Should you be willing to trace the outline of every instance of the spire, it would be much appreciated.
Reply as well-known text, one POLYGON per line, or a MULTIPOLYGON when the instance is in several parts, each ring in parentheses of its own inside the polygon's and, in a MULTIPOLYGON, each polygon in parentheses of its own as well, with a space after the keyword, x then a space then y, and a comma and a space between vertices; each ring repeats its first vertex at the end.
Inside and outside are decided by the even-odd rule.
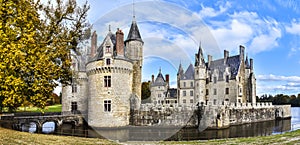
POLYGON ((181 62, 180 63, 177 75, 182 75, 184 73, 181 62))
POLYGON ((132 22, 127 38, 125 42, 134 40, 141 41, 143 44, 143 41, 140 34, 137 24, 135 17, 135 5, 134 0, 133 1, 133 18, 132 22))
POLYGON ((201 44, 201 40, 200 42, 198 52, 195 56, 196 57, 195 60, 195 66, 197 66, 201 65, 205 63, 204 61, 203 52, 201 44))
POLYGON ((246 68, 250 68, 250 65, 248 59, 248 53, 246 56, 245 64, 246 68))

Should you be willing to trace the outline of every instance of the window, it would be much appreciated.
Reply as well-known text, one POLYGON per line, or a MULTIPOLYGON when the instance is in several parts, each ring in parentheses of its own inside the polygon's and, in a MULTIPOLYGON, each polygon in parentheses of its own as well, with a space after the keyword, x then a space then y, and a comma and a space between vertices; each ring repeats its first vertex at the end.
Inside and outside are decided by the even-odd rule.
POLYGON ((213 101, 214 106, 215 105, 217 104, 217 100, 215 98, 213 101))
POLYGON ((76 93, 77 91, 77 85, 75 81, 74 82, 75 78, 72 78, 71 81, 72 93, 76 93))
POLYGON ((217 77, 214 77, 214 80, 213 80, 216 85, 217 82, 217 77))
POLYGON ((186 100, 184 98, 183 103, 186 103, 186 100))
POLYGON ((226 75, 226 81, 228 84, 229 80, 229 75, 226 75))
POLYGON ((193 103, 193 99, 190 99, 190 103, 193 103))
POLYGON ((184 85, 185 88, 186 86, 186 82, 185 81, 183 85, 184 85))
POLYGON ((104 76, 104 87, 111 87, 111 76, 104 76))
POLYGON ((158 97, 161 97, 161 94, 158 94, 158 97))
POLYGON ((225 94, 228 95, 229 93, 229 88, 226 88, 225 90, 225 94))
POLYGON ((106 59, 106 65, 110 65, 111 63, 111 59, 106 59))
POLYGON ((77 111, 77 102, 71 102, 71 110, 72 112, 77 111))
POLYGON ((175 100, 175 103, 177 103, 177 100, 175 100))
POLYGON ((106 52, 109 53, 110 53, 110 46, 106 46, 106 52))
POLYGON ((209 91, 210 90, 206 89, 206 95, 209 95, 209 91))
POLYGON ((191 81, 190 86, 193 87, 193 82, 192 83, 191 81))
POLYGON ((206 78, 206 84, 209 84, 209 78, 206 78))
POLYGON ((193 91, 191 90, 190 92, 190 96, 193 96, 193 91))
POLYGON ((186 91, 183 91, 183 96, 186 96, 186 91))
POLYGON ((111 112, 111 100, 104 100, 104 112, 111 112))
POLYGON ((72 85, 72 93, 76 93, 77 91, 77 84, 73 82, 72 85))
POLYGON ((197 87, 199 87, 199 83, 197 83, 197 87))
POLYGON ((214 95, 217 95, 217 89, 214 89, 214 95))
POLYGON ((199 72, 199 71, 197 70, 196 72, 198 76, 199 72))

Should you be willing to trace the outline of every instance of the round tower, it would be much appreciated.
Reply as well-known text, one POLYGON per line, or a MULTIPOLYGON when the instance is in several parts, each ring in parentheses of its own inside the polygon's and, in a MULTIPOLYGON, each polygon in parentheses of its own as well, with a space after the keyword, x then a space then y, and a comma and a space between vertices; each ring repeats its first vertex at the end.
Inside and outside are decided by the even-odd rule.
POLYGON ((133 66, 132 61, 124 57, 123 49, 124 49, 123 33, 119 29, 116 34, 116 35, 109 32, 101 46, 98 49, 96 56, 86 65, 88 80, 89 80, 88 87, 89 91, 88 110, 88 124, 93 127, 117 127, 129 125, 130 111, 130 102, 129 102, 132 92, 132 71, 133 66))

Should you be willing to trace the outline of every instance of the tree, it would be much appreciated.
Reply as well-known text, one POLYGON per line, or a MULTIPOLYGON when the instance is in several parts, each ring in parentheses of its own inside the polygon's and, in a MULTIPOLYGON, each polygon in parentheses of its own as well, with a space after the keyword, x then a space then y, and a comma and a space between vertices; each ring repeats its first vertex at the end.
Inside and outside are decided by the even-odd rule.
POLYGON ((150 87, 150 82, 143 82, 142 85, 142 100, 145 100, 149 98, 151 94, 150 87))
POLYGON ((34 106, 44 108, 54 89, 59 83, 68 84, 72 74, 70 67, 71 63, 70 56, 71 51, 77 52, 78 45, 88 36, 84 35, 89 29, 86 17, 89 7, 86 2, 82 7, 77 6, 76 0, 70 0, 63 2, 60 0, 56 0, 54 5, 50 1, 46 4, 42 4, 39 0, 0 0, 0 42, 0 59, 2 60, 0 63, 0 98, 2 107, 8 107, 12 111, 26 102, 30 102, 34 106))

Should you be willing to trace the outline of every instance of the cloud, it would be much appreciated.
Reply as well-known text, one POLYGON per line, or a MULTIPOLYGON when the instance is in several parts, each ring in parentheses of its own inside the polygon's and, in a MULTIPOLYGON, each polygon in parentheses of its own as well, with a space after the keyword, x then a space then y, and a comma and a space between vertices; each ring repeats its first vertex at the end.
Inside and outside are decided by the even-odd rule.
POLYGON ((228 10, 231 6, 230 2, 227 1, 224 5, 219 5, 219 9, 217 10, 210 7, 207 7, 202 4, 201 5, 201 11, 198 13, 199 17, 203 18, 210 17, 215 17, 221 14, 222 14, 228 10))
POLYGON ((299 51, 300 53, 300 48, 298 48, 292 47, 289 52, 288 57, 289 57, 296 55, 299 51))
POLYGON ((282 36, 280 27, 278 23, 275 19, 271 18, 260 18, 256 12, 247 11, 243 10, 241 11, 227 12, 228 8, 232 5, 230 3, 225 5, 225 6, 221 5, 217 8, 201 6, 202 10, 199 12, 199 16, 202 17, 205 22, 209 24, 209 27, 217 42, 221 49, 226 49, 230 51, 236 52, 238 51, 237 47, 241 44, 248 47, 248 52, 253 53, 258 53, 276 48, 279 44, 278 43, 278 39, 282 36))
POLYGON ((300 76, 281 76, 270 74, 268 75, 258 75, 257 78, 259 81, 282 81, 295 82, 299 82, 300 84, 300 76))
POLYGON ((294 19, 292 23, 291 21, 291 24, 290 24, 284 28, 287 30, 285 31, 291 34, 298 35, 300 35, 300 22, 296 22, 294 19))

